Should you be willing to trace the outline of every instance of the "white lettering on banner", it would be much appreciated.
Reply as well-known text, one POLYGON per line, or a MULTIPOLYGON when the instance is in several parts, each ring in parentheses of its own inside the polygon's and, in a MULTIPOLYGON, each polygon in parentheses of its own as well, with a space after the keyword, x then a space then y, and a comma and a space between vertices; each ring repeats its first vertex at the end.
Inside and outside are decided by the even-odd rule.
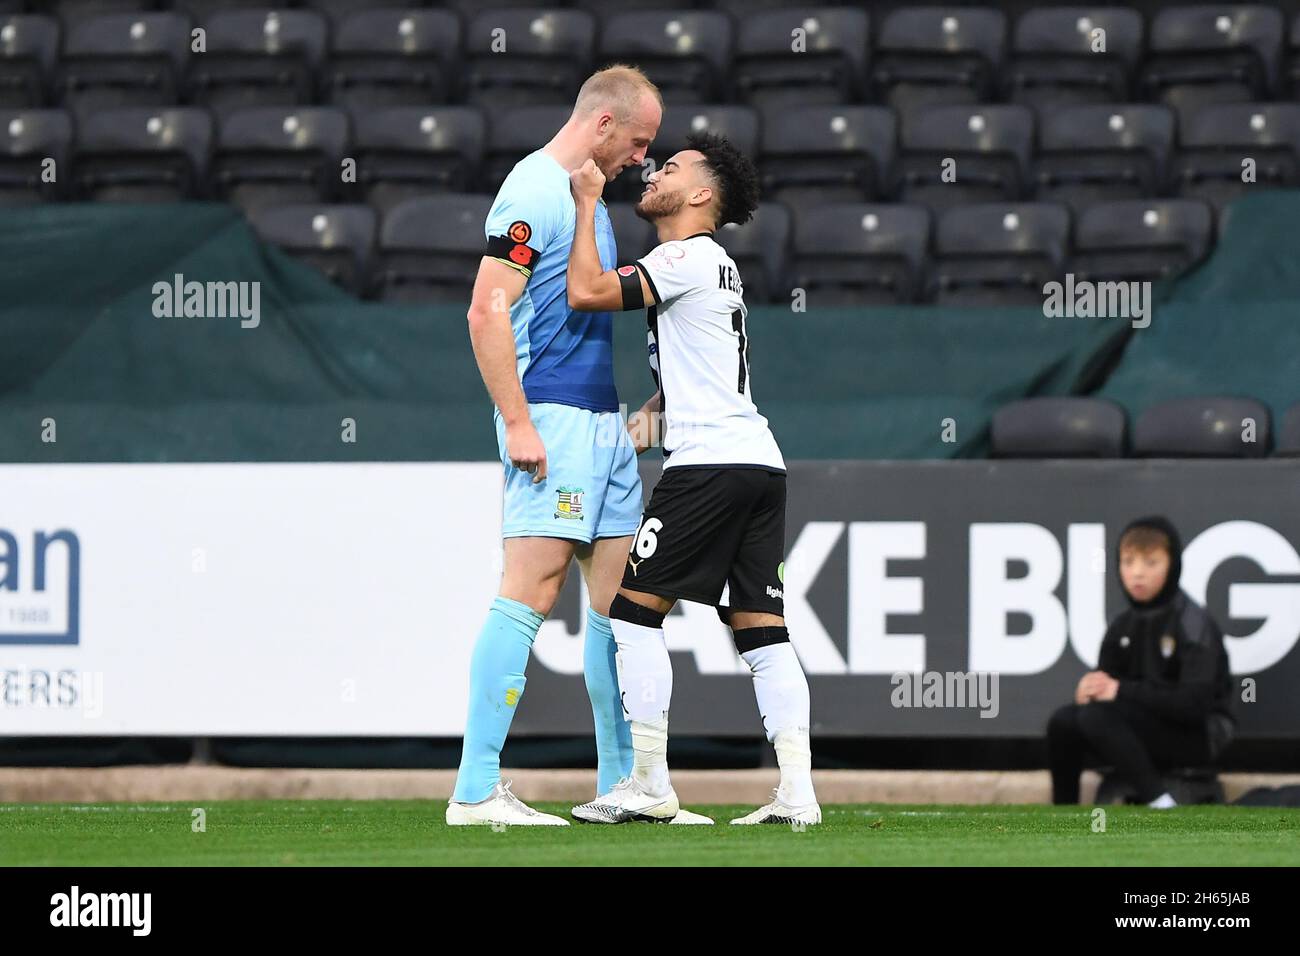
MULTIPOLYGON (((804 525, 785 561, 784 592, 785 618, 791 641, 806 672, 813 675, 845 674, 848 668, 836 645, 806 598, 807 592, 817 578, 843 532, 844 523, 813 521, 804 525)), ((853 586, 850 579, 850 595, 853 586)))
POLYGON ((1079 659, 1090 667, 1095 667, 1099 656, 1100 646, 1108 625, 1105 606, 1105 594, 1106 582, 1111 571, 1105 564, 1105 525, 1098 523, 1070 524, 1067 533, 1067 600, 1070 643, 1079 659), (1101 566, 1094 566, 1094 554, 1103 556, 1101 566))
POLYGON ((1058 660, 1066 645, 1066 614, 1061 602, 1053 593, 1061 580, 1063 560, 1059 543, 1051 531, 1030 523, 972 524, 969 531, 969 670, 1031 675, 1047 669, 1058 660), (1008 611, 1028 614, 1032 623, 1028 634, 1011 636, 1007 631, 1008 611), (1012 579, 1006 576, 1008 560, 1025 561, 1028 570, 1026 576, 1012 579))
POLYGON ((853 522, 849 531, 849 577, 848 638, 850 671, 856 674, 892 674, 898 672, 919 672, 925 669, 925 638, 923 634, 888 633, 887 615, 921 614, 924 608, 923 579, 915 576, 889 577, 886 563, 890 559, 920 559, 926 556, 926 527, 924 522, 853 522))
MULTIPOLYGON (((1264 623, 1250 635, 1226 638, 1226 645, 1233 674, 1253 673, 1267 669, 1285 657, 1300 638, 1300 584, 1278 582, 1274 583, 1235 583, 1228 587, 1228 614, 1233 618, 1261 618, 1264 623)), ((1193 600, 1205 605, 1210 576, 1224 562, 1233 558, 1249 558, 1270 575, 1300 575, 1300 556, 1286 538, 1268 526, 1253 521, 1228 521, 1209 527, 1186 546, 1183 557, 1182 588, 1193 600)))

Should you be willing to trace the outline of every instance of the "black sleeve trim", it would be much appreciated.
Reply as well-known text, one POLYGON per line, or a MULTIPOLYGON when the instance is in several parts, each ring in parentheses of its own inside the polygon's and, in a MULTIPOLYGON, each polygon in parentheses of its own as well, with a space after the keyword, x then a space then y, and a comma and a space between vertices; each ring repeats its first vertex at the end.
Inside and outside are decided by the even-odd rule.
POLYGON ((660 305, 663 301, 648 270, 640 260, 634 263, 641 273, 645 276, 647 284, 654 298, 656 305, 660 305))

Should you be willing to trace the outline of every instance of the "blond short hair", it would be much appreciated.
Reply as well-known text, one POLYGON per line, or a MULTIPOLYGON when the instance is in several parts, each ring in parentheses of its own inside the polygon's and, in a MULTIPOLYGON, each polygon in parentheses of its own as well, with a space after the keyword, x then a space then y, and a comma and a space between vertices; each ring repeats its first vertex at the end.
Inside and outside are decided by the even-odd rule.
POLYGON ((586 115, 598 109, 608 109, 617 121, 621 123, 628 120, 644 94, 652 94, 662 110, 663 106, 662 96, 653 82, 638 67, 622 64, 614 64, 593 74, 583 84, 576 99, 573 112, 574 116, 586 115))

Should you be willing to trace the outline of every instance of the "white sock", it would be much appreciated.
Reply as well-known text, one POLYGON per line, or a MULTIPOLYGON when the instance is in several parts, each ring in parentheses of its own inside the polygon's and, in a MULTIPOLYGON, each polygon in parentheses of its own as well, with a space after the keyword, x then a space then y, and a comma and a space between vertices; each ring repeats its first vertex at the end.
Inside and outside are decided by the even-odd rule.
POLYGON ((741 655, 752 671, 756 699, 768 739, 774 744, 781 774, 778 796, 786 803, 797 806, 816 802, 811 775, 811 755, 809 735, 810 717, 810 698, 807 680, 793 648, 788 641, 749 650, 741 655))
POLYGON ((1177 806, 1176 802, 1170 793, 1165 792, 1148 804, 1148 807, 1156 809, 1169 809, 1177 806))
POLYGON ((672 670, 662 628, 652 628, 614 618, 611 623, 618 649, 616 661, 622 705, 630 721, 634 752, 633 778, 646 790, 655 795, 667 793, 671 787, 667 765, 667 728, 672 689, 672 670))

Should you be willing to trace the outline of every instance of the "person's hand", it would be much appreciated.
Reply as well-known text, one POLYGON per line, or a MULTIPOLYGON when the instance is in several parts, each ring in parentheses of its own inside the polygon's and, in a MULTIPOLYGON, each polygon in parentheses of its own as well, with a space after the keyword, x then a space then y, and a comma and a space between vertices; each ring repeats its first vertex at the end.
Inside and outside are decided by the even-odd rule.
POLYGON ((547 456, 545 447, 540 435, 530 420, 525 420, 513 426, 506 426, 506 440, 507 454, 514 467, 533 475, 533 484, 545 480, 547 471, 547 456))
POLYGON ((1098 701, 1115 701, 1118 691, 1119 681, 1104 672, 1097 672, 1097 680, 1092 699, 1098 701))
POLYGON ((570 173, 571 187, 575 199, 593 201, 599 199, 606 183, 606 178, 593 159, 588 159, 583 165, 570 173))

